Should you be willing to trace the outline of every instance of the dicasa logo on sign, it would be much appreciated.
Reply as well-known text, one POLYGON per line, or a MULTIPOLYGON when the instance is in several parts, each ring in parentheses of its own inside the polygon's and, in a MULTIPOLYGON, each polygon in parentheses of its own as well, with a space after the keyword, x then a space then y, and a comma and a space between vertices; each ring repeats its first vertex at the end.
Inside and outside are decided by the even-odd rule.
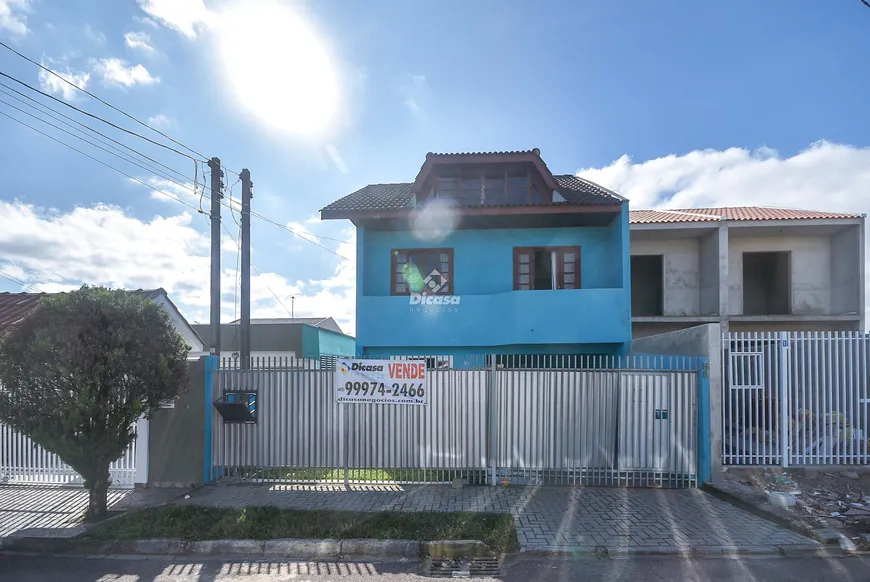
POLYGON ((357 362, 353 362, 350 370, 357 371, 382 372, 384 368, 383 365, 368 365, 357 362))

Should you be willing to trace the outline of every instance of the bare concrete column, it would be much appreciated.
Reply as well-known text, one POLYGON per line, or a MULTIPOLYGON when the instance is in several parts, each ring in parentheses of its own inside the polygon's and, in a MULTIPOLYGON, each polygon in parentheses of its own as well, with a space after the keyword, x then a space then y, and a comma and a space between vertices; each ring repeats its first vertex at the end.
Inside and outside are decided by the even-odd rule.
POLYGON ((720 325, 712 324, 707 326, 707 355, 709 363, 709 388, 711 447, 711 480, 715 483, 719 482, 722 478, 723 424, 722 414, 723 408, 723 386, 722 359, 723 355, 722 336, 722 329, 720 325))
POLYGON ((729 329, 729 289, 730 285, 729 278, 729 246, 728 225, 724 218, 720 223, 718 236, 719 282, 719 318, 721 333, 728 333, 729 329))

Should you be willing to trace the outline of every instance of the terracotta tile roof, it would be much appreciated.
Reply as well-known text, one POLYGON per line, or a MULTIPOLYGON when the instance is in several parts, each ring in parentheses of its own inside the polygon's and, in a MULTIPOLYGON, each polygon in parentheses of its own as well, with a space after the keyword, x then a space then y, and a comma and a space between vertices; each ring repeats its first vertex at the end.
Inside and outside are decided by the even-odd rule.
POLYGON ((744 207, 700 208, 680 209, 638 210, 630 212, 630 224, 639 224, 687 223, 696 222, 715 222, 722 219, 736 221, 839 219, 849 219, 860 218, 861 214, 852 214, 778 208, 749 206, 744 207))
POLYGON ((5 292, 0 294, 0 337, 4 334, 5 330, 15 324, 21 321, 33 310, 37 307, 41 294, 31 293, 11 293, 5 292))

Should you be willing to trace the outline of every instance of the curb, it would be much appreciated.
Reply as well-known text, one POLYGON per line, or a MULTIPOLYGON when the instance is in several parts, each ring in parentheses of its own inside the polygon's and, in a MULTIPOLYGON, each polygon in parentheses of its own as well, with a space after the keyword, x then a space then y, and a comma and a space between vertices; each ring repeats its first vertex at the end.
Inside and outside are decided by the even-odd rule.
POLYGON ((786 518, 778 514, 763 508, 732 493, 719 488, 709 483, 705 483, 701 489, 717 498, 766 520, 805 536, 816 540, 824 544, 837 545, 840 536, 832 537, 828 534, 828 530, 817 529, 803 522, 786 518))
POLYGON ((692 547, 670 546, 633 547, 615 546, 580 546, 576 547, 550 546, 520 549, 519 556, 584 556, 615 559, 642 556, 676 556, 686 558, 704 558, 745 556, 749 555, 762 556, 804 556, 808 554, 818 557, 829 557, 847 555, 838 548, 808 544, 788 546, 712 546, 692 547))
POLYGON ((233 556, 310 559, 315 560, 360 559, 375 559, 381 561, 404 561, 417 560, 422 557, 445 558, 496 557, 495 553, 485 543, 474 540, 415 541, 411 540, 355 539, 338 540, 330 539, 293 539, 247 540, 223 539, 199 541, 189 541, 178 539, 111 540, 103 541, 81 537, 84 532, 57 538, 30 530, 30 535, 15 535, 5 538, 2 551, 34 553, 69 553, 89 555, 200 556, 233 556))

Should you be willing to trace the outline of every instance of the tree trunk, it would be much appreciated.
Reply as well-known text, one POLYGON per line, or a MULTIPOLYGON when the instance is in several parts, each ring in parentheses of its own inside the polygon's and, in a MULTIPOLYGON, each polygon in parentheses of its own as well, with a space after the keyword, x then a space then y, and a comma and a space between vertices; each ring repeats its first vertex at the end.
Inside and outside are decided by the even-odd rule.
POLYGON ((109 467, 107 463, 106 465, 95 472, 97 476, 93 479, 89 479, 85 482, 89 492, 89 499, 88 508, 85 517, 85 521, 98 521, 106 518, 107 514, 107 500, 108 488, 110 483, 109 476, 109 467))

